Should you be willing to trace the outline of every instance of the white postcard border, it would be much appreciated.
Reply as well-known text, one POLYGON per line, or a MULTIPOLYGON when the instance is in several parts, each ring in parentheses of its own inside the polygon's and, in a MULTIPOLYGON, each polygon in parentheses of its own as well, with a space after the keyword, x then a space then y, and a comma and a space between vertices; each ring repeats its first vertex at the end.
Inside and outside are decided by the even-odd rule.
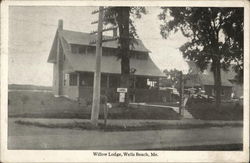
POLYGON ((1 8, 1 158, 3 162, 188 162, 243 162, 248 160, 249 156, 249 78, 249 3, 246 1, 152 1, 79 1, 3 1, 1 8), (101 157, 93 156, 93 151, 87 150, 82 151, 78 150, 7 150, 7 112, 8 82, 8 7, 13 5, 24 6, 97 6, 101 5, 106 6, 117 6, 115 5, 124 6, 136 6, 140 5, 147 6, 195 6, 204 7, 208 6, 219 7, 245 7, 244 14, 245 27, 244 36, 244 104, 244 142, 243 151, 154 151, 160 156, 156 157, 101 157))

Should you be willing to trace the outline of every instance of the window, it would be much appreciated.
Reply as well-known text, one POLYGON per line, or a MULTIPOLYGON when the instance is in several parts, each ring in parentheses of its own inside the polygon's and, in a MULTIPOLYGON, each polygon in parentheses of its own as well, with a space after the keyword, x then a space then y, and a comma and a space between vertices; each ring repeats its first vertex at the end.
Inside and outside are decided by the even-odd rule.
POLYGON ((103 74, 101 76, 101 86, 102 88, 106 88, 107 86, 107 75, 103 74))
POLYGON ((136 56, 137 59, 142 59, 143 60, 147 59, 147 54, 145 53, 137 53, 136 56))
POLYGON ((158 88, 158 83, 157 79, 147 79, 147 84, 149 87, 150 88, 158 88))
POLYGON ((72 53, 77 54, 79 51, 79 47, 76 45, 72 44, 71 47, 71 51, 72 53))
POLYGON ((104 48, 106 49, 103 49, 103 56, 116 56, 117 55, 117 51, 113 49, 108 48, 104 48))
POLYGON ((94 74, 92 73, 84 73, 80 75, 80 85, 83 86, 88 86, 92 87, 93 86, 94 78, 94 74))
POLYGON ((79 46, 79 53, 82 54, 86 54, 86 48, 83 46, 79 46))
POLYGON ((146 60, 148 58, 148 54, 147 53, 139 52, 130 52, 131 56, 131 58, 134 58, 140 60, 146 60))
POLYGON ((77 74, 70 74, 69 77, 69 82, 70 86, 76 86, 77 84, 77 74))
POLYGON ((87 51, 88 49, 88 54, 94 54, 95 56, 96 52, 96 48, 94 47, 88 47, 87 51))
POLYGON ((137 77, 135 81, 136 83, 135 82, 136 88, 144 89, 148 89, 149 87, 149 85, 147 85, 147 78, 143 77, 137 77))
POLYGON ((225 90, 223 89, 221 89, 221 95, 224 96, 225 94, 225 90))
POLYGON ((110 76, 109 79, 109 84, 110 88, 117 88, 119 85, 119 77, 117 76, 110 76))

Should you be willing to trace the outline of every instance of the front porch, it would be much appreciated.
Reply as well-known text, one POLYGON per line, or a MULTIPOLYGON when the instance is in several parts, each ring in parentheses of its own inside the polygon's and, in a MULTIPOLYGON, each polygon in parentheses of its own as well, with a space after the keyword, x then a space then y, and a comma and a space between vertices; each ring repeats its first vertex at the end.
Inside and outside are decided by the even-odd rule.
MULTIPOLYGON (((169 96, 167 92, 163 90, 159 90, 159 77, 143 76, 135 75, 131 75, 130 82, 130 96, 129 98, 131 102, 161 102, 169 96)), ((94 76, 94 72, 72 72, 74 73, 64 74, 64 85, 63 94, 67 96, 72 99, 78 100, 83 98, 86 102, 92 100, 93 88, 94 76)), ((119 94, 116 89, 120 87, 120 75, 116 74, 102 73, 101 78, 101 95, 107 96, 109 102, 115 103, 119 101, 119 94)))

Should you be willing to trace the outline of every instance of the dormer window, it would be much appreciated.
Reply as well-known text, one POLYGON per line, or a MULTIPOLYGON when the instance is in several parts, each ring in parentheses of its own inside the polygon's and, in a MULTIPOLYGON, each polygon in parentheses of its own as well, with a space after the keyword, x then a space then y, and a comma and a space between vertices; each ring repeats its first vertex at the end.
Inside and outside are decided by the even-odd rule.
POLYGON ((148 56, 147 55, 146 53, 137 53, 136 56, 137 59, 146 60, 148 56))
POLYGON ((72 44, 71 47, 71 52, 74 54, 86 54, 87 53, 86 50, 87 52, 87 47, 86 47, 82 45, 78 45, 72 44))
POLYGON ((148 54, 146 53, 136 52, 132 52, 131 54, 131 58, 137 59, 140 60, 147 60, 148 58, 148 54))

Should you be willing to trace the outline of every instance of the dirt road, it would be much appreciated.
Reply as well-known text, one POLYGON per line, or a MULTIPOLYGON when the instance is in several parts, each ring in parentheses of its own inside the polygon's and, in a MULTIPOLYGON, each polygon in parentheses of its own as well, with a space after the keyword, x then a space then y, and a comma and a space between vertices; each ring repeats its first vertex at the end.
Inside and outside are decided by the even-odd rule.
POLYGON ((242 144, 242 127, 220 127, 216 128, 194 129, 177 129, 145 131, 132 131, 112 132, 81 130, 66 129, 44 128, 32 126, 19 125, 14 123, 15 118, 10 118, 8 132, 8 149, 43 149, 86 150, 90 149, 105 150, 103 149, 111 150, 111 149, 115 150, 119 149, 122 150, 145 149, 164 149, 187 146, 195 146, 235 144, 242 144))

